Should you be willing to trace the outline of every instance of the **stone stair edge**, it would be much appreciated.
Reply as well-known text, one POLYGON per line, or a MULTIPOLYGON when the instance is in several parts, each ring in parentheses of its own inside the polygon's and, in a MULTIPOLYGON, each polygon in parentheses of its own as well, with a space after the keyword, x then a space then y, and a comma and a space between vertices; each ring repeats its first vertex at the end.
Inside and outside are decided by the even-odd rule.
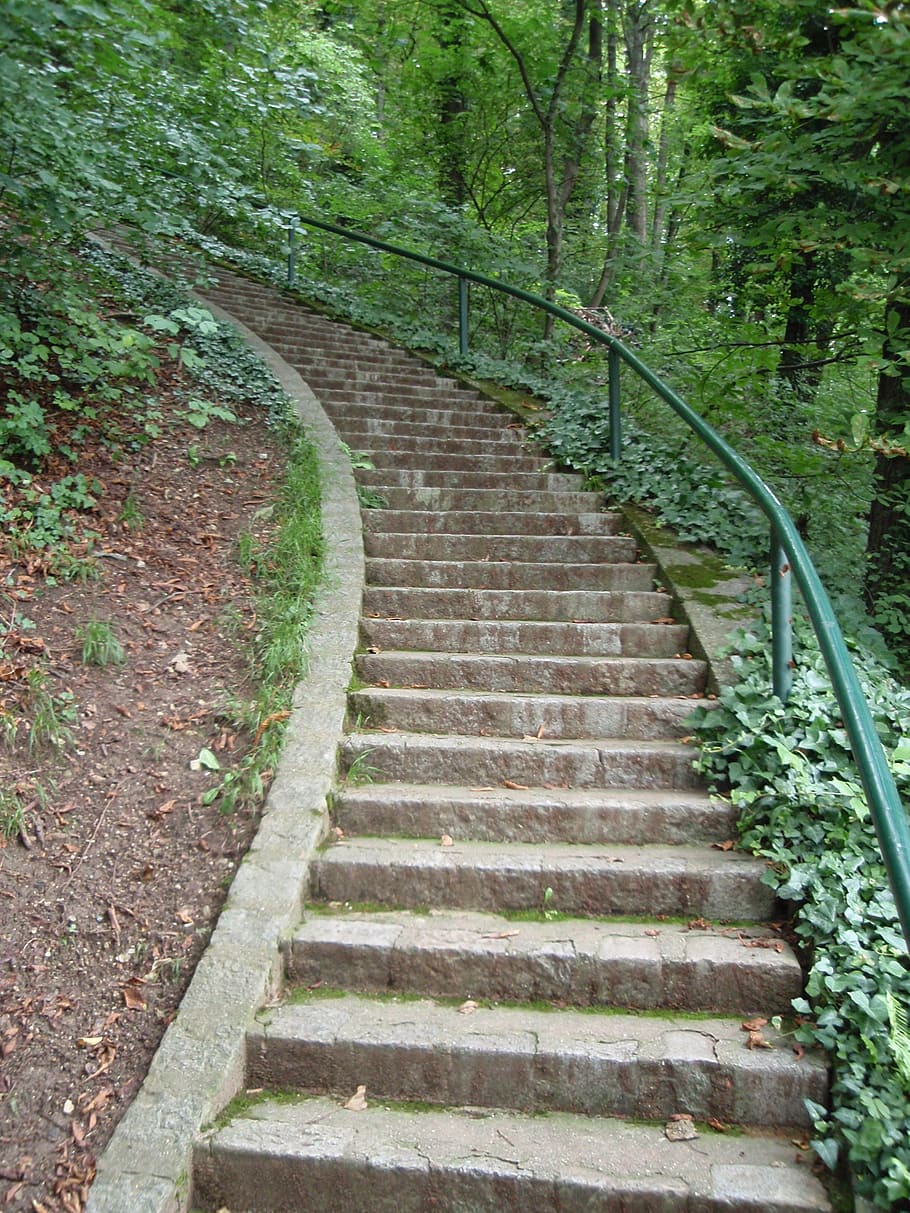
POLYGON ((212 1133, 196 1152, 200 1170, 199 1198, 210 1209, 222 1208, 230 1190, 224 1179, 245 1180, 244 1200, 269 1200, 267 1207, 277 1213, 321 1213, 328 1208, 370 1209, 380 1177, 395 1176, 399 1213, 421 1213, 428 1208, 470 1208, 479 1213, 499 1213, 504 1207, 533 1209, 534 1213, 580 1213, 594 1209, 621 1209, 626 1213, 667 1213, 684 1208, 694 1213, 726 1213, 734 1207, 749 1213, 830 1213, 831 1207, 819 1182, 788 1139, 764 1134, 749 1135, 753 1166, 742 1165, 742 1141, 699 1124, 694 1141, 669 1141, 664 1126, 616 1119, 602 1123, 560 1112, 545 1117, 463 1108, 431 1110, 380 1106, 367 1091, 363 1111, 348 1111, 339 1100, 301 1096, 293 1102, 263 1099, 247 1109, 242 1119, 212 1133), (251 1170, 252 1158, 264 1145, 283 1162, 280 1182, 265 1188, 267 1177, 251 1170), (362 1160, 352 1178, 342 1181, 342 1159, 362 1160), (563 1164, 569 1173, 565 1183, 557 1182, 563 1164), (329 1161, 322 1167, 313 1161, 325 1153, 329 1161))

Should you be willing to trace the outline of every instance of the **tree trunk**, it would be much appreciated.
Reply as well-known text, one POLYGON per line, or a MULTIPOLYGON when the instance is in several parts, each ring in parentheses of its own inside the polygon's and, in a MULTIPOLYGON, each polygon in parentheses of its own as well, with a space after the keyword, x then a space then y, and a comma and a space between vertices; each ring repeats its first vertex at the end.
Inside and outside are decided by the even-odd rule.
MULTIPOLYGON (((895 445, 890 454, 886 449, 877 453, 866 550, 868 558, 865 588, 873 612, 882 606, 888 596, 897 594, 905 600, 902 610, 905 616, 910 608, 910 541, 910 457, 895 445)), ((886 310, 886 338, 883 349, 883 357, 891 374, 881 373, 878 384, 876 424, 878 431, 896 441, 910 419, 910 364, 906 352, 910 330, 910 281, 905 285, 906 297, 890 304, 886 310)))
POLYGON ((624 18, 624 26, 629 84, 629 94, 626 129, 626 177, 628 189, 628 198, 626 210, 628 227, 643 246, 647 245, 648 231, 648 183, 649 99, 650 69, 653 44, 649 5, 651 0, 628 0, 624 18))
POLYGON ((826 352, 831 329, 830 323, 822 325, 813 322, 812 307, 815 300, 817 280, 817 260, 811 252, 802 259, 794 263, 791 269, 790 301, 778 369, 778 373, 789 384, 798 400, 812 402, 822 379, 822 368, 819 364, 821 356, 826 352), (814 344, 816 354, 812 356, 806 348, 814 344))
POLYGON ((459 209, 468 197, 464 116, 467 111, 467 101, 463 91, 461 75, 465 46, 465 14, 461 7, 452 0, 439 7, 436 38, 450 68, 438 83, 439 139, 440 143, 439 178, 440 192, 444 201, 454 208, 459 209))
POLYGON ((618 0, 605 0, 603 16, 606 27, 607 70, 605 83, 604 160, 606 195, 606 226, 607 245, 600 277, 589 304, 593 308, 600 307, 613 278, 620 234, 623 226, 628 191, 624 181, 621 166, 619 123, 619 101, 625 86, 619 81, 618 64, 619 22, 618 0))

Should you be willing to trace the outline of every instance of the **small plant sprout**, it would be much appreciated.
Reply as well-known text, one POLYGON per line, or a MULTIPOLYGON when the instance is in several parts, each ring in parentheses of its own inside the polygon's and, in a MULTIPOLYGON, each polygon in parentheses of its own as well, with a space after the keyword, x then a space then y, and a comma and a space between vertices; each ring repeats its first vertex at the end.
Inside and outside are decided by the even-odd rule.
POLYGON ((10 839, 16 836, 25 825, 24 807, 20 796, 14 791, 10 791, 0 788, 0 837, 10 839))
POLYGON ((82 664, 102 667, 123 665, 127 659, 123 647, 115 635, 110 624, 99 620, 90 620, 76 628, 75 635, 76 639, 81 645, 82 664))
POLYGON ((369 757, 374 751, 366 750, 356 756, 348 766, 345 776, 345 782, 352 786, 362 785, 372 783, 379 773, 378 769, 368 764, 369 757))
POLYGON ((122 506, 118 519, 130 532, 139 532, 144 525, 145 519, 138 502, 135 492, 130 490, 122 506))

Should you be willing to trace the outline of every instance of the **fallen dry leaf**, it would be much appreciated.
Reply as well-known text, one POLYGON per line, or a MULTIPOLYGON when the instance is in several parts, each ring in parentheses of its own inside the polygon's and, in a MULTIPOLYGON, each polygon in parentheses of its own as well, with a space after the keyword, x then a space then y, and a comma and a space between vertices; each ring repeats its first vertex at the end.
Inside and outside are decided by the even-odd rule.
POLYGON ((457 1008, 458 1013, 463 1014, 473 1014, 478 1008, 479 1005, 475 1000, 467 1000, 457 1008))
POLYGON ((712 844, 712 848, 724 851, 731 851, 735 846, 735 840, 728 839, 722 842, 712 844))
POLYGON ((355 1093, 342 1105, 345 1110, 362 1111, 368 1109, 368 1103, 366 1097, 366 1086, 362 1084, 356 1088, 355 1093))
POLYGON ((768 1019, 761 1017, 756 1017, 746 1021, 741 1024, 741 1029, 748 1032, 759 1031, 768 1024, 768 1019))
POLYGON ((481 935, 481 938, 488 939, 504 939, 517 936, 520 932, 516 930, 491 933, 481 935))
POLYGON ((134 985, 128 985, 121 988, 125 1006, 130 1010, 144 1011, 148 1008, 144 997, 141 991, 134 985))
POLYGON ((707 1122, 709 1126, 717 1132, 724 1133, 728 1131, 728 1126, 721 1121, 715 1118, 711 1118, 707 1122))
POLYGON ((529 790, 528 785, 522 785, 510 780, 503 780, 503 786, 511 790, 529 790))
POLYGON ((452 837, 447 834, 442 834, 440 841, 440 845, 443 847, 450 847, 454 846, 454 841, 452 837))

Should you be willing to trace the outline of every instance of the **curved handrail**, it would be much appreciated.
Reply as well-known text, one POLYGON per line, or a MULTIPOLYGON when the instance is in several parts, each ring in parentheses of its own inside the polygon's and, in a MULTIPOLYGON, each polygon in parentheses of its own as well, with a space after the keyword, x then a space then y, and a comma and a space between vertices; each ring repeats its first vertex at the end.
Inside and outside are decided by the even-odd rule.
MULTIPOLYGON (((711 450, 768 518, 771 530, 773 662, 774 692, 785 701, 791 684, 790 629, 790 576, 794 575, 819 643, 859 771, 900 920, 905 941, 910 951, 910 826, 870 711, 829 598, 793 520, 775 494, 725 439, 616 337, 610 335, 566 309, 538 295, 478 273, 323 220, 297 214, 298 222, 427 266, 458 278, 461 349, 466 350, 467 305, 464 283, 470 281, 518 299, 561 320, 610 348, 610 441, 612 457, 619 458, 619 360, 626 364, 663 399, 711 450)), ((294 263, 289 259, 289 280, 294 263)))

